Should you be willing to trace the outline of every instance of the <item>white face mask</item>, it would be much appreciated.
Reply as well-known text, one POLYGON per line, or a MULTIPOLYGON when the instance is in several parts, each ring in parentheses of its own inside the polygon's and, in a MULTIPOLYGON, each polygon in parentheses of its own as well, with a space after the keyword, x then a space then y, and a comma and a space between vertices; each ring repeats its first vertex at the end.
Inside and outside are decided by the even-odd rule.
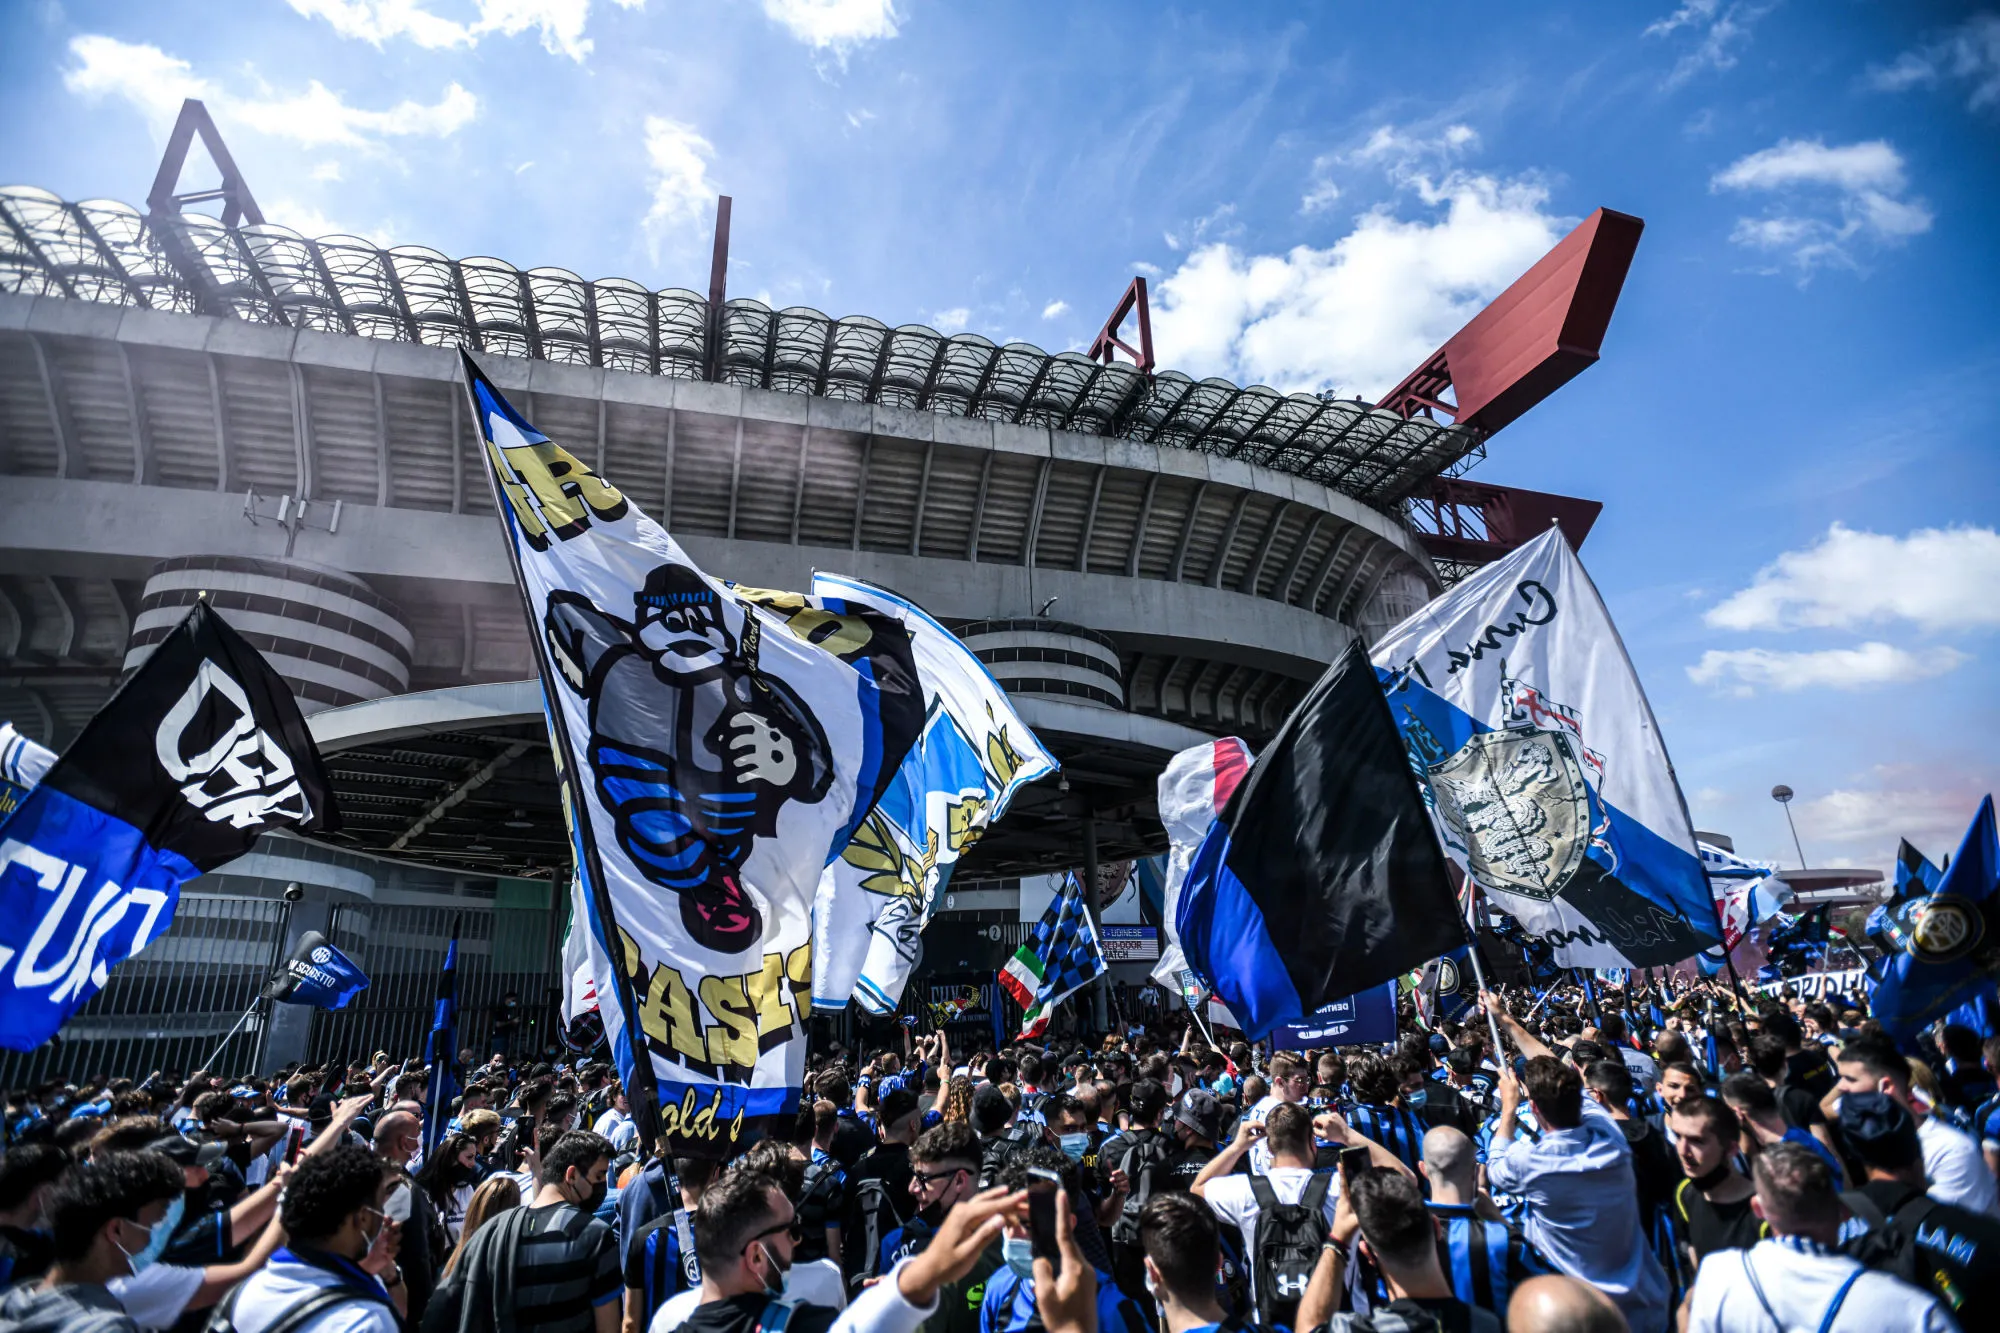
POLYGON ((772 1251, 760 1240, 757 1245, 772 1269, 778 1273, 779 1280, 774 1288, 767 1277, 765 1281, 766 1293, 775 1296, 784 1296, 789 1290, 790 1268, 780 1265, 772 1251))

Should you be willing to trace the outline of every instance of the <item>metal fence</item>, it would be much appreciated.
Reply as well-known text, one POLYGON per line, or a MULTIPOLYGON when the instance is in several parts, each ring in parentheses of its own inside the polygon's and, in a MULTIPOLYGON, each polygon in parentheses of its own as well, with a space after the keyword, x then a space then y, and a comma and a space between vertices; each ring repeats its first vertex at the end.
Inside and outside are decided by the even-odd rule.
MULTIPOLYGON (((19 1087, 58 1077, 74 1081, 98 1072, 141 1079, 155 1069, 178 1069, 183 1075, 200 1066, 252 1005, 260 988, 280 961, 290 905, 285 901, 183 892, 168 932, 136 957, 112 969, 106 986, 66 1022, 58 1039, 27 1053, 0 1052, 0 1087, 19 1087)), ((250 1039, 261 1042, 262 1022, 252 1015, 250 1039)))
POLYGON ((554 926, 547 904, 514 906, 502 899, 491 909, 468 910, 464 905, 342 905, 334 913, 331 941, 355 960, 370 977, 370 985, 344 1010, 316 1015, 307 1054, 311 1063, 344 1057, 361 1061, 379 1049, 398 1059, 424 1055, 434 1016, 438 984, 455 925, 459 933, 457 970, 458 1045, 484 1056, 492 1051, 489 1009, 509 991, 519 994, 522 1023, 511 1045, 516 1050, 539 1048, 549 1032, 554 926))

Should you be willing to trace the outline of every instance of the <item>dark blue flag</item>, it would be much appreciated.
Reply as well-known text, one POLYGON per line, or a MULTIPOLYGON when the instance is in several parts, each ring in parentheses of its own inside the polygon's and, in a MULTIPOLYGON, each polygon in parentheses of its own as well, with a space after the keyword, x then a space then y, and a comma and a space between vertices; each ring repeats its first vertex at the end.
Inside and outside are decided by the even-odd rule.
POLYGON ((1955 855, 1931 892, 1918 892, 1874 908, 1868 920, 1868 934, 1886 954, 1871 1000, 1871 1011, 1893 1037, 1911 1039, 1920 1029, 1991 988, 2000 961, 2000 834, 1990 793, 1983 801, 1955 855))
POLYGON ((1357 640, 1309 691, 1237 789, 1197 850, 1177 904, 1177 930, 1190 967, 1216 990, 1253 1041, 1281 1022, 1298 1022, 1327 1002, 1376 987, 1464 943, 1467 929, 1400 733, 1366 654, 1357 640))
POLYGON ((1461 1023, 1478 1001, 1475 973, 1470 956, 1471 945, 1465 945, 1433 960, 1424 967, 1414 997, 1421 1016, 1427 1024, 1434 1027, 1441 1021, 1461 1023))
POLYGON ((0 1047, 25 1052, 41 1045, 108 980, 108 971, 169 930, 183 882, 244 855, 262 834, 281 827, 323 831, 338 827, 332 796, 305 722, 284 680, 203 601, 198 601, 94 718, 8 818, 0 845, 0 1047))
POLYGON ((1902 840, 1899 845, 1896 864, 1894 886, 1895 896, 1899 899, 1934 891, 1938 886, 1943 872, 1907 840, 1902 840))
POLYGON ((442 1138, 450 1118, 450 1102, 458 1094, 453 1062, 456 1058, 457 978, 459 924, 455 919, 436 994, 433 1023, 428 1042, 427 1058, 431 1068, 429 1095, 424 1124, 424 1146, 427 1153, 435 1149, 442 1138))
POLYGON ((289 959, 264 988, 264 998, 287 1003, 304 1004, 331 1010, 343 1008, 362 990, 369 986, 369 979, 354 962, 327 941, 324 935, 316 931, 303 932, 289 959))

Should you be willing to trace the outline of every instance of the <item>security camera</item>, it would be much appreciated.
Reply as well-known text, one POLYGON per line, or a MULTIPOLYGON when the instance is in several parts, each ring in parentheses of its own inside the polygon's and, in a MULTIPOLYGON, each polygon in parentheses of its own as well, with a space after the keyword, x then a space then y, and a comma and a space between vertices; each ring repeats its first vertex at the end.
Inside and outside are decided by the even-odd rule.
POLYGON ((298 902, 304 897, 304 891, 301 885, 296 882, 292 882, 287 884, 283 892, 284 899, 289 902, 298 902))

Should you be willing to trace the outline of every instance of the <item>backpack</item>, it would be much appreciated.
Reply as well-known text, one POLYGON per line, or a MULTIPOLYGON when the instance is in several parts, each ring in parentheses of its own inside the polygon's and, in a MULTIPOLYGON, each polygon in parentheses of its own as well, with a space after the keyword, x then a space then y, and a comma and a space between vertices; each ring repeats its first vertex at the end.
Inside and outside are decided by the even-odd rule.
POLYGON ((860 1225, 852 1237, 844 1227, 842 1237, 843 1263, 850 1289, 857 1289, 863 1280, 878 1275, 882 1242, 889 1232, 902 1224, 902 1215, 887 1180, 881 1174, 868 1174, 851 1191, 849 1202, 850 1215, 858 1213, 860 1225))
POLYGON ((1318 1263, 1327 1232, 1324 1204, 1334 1178, 1318 1172, 1311 1177, 1298 1204, 1280 1203, 1266 1175, 1254 1174, 1248 1178, 1259 1210, 1255 1228, 1256 1303, 1259 1323, 1267 1327, 1294 1325, 1297 1309, 1318 1263))
MULTIPOLYGON (((344 1283, 319 1288, 285 1307, 264 1329, 262 1333, 293 1333, 331 1308, 344 1304, 369 1302, 381 1304, 393 1314, 393 1308, 383 1300, 344 1283)), ((231 1289, 212 1313, 205 1327, 208 1333, 237 1333, 235 1311, 247 1282, 247 1278, 231 1289)))
POLYGON ((1166 1164, 1174 1145, 1166 1134, 1156 1129, 1133 1130, 1115 1169, 1123 1171, 1130 1184, 1130 1191, 1112 1231, 1112 1240, 1119 1245, 1135 1245, 1139 1243, 1139 1214, 1155 1191, 1155 1168, 1166 1164))
POLYGON ((1913 1240, 1921 1221, 1937 1206, 1937 1201, 1927 1196, 1913 1198, 1892 1216, 1884 1213, 1872 1198, 1860 1191, 1842 1191, 1839 1197, 1852 1216, 1866 1227, 1866 1231, 1843 1244, 1840 1250, 1869 1269, 1889 1274, 1922 1291, 1930 1291, 1929 1274, 1913 1240))

